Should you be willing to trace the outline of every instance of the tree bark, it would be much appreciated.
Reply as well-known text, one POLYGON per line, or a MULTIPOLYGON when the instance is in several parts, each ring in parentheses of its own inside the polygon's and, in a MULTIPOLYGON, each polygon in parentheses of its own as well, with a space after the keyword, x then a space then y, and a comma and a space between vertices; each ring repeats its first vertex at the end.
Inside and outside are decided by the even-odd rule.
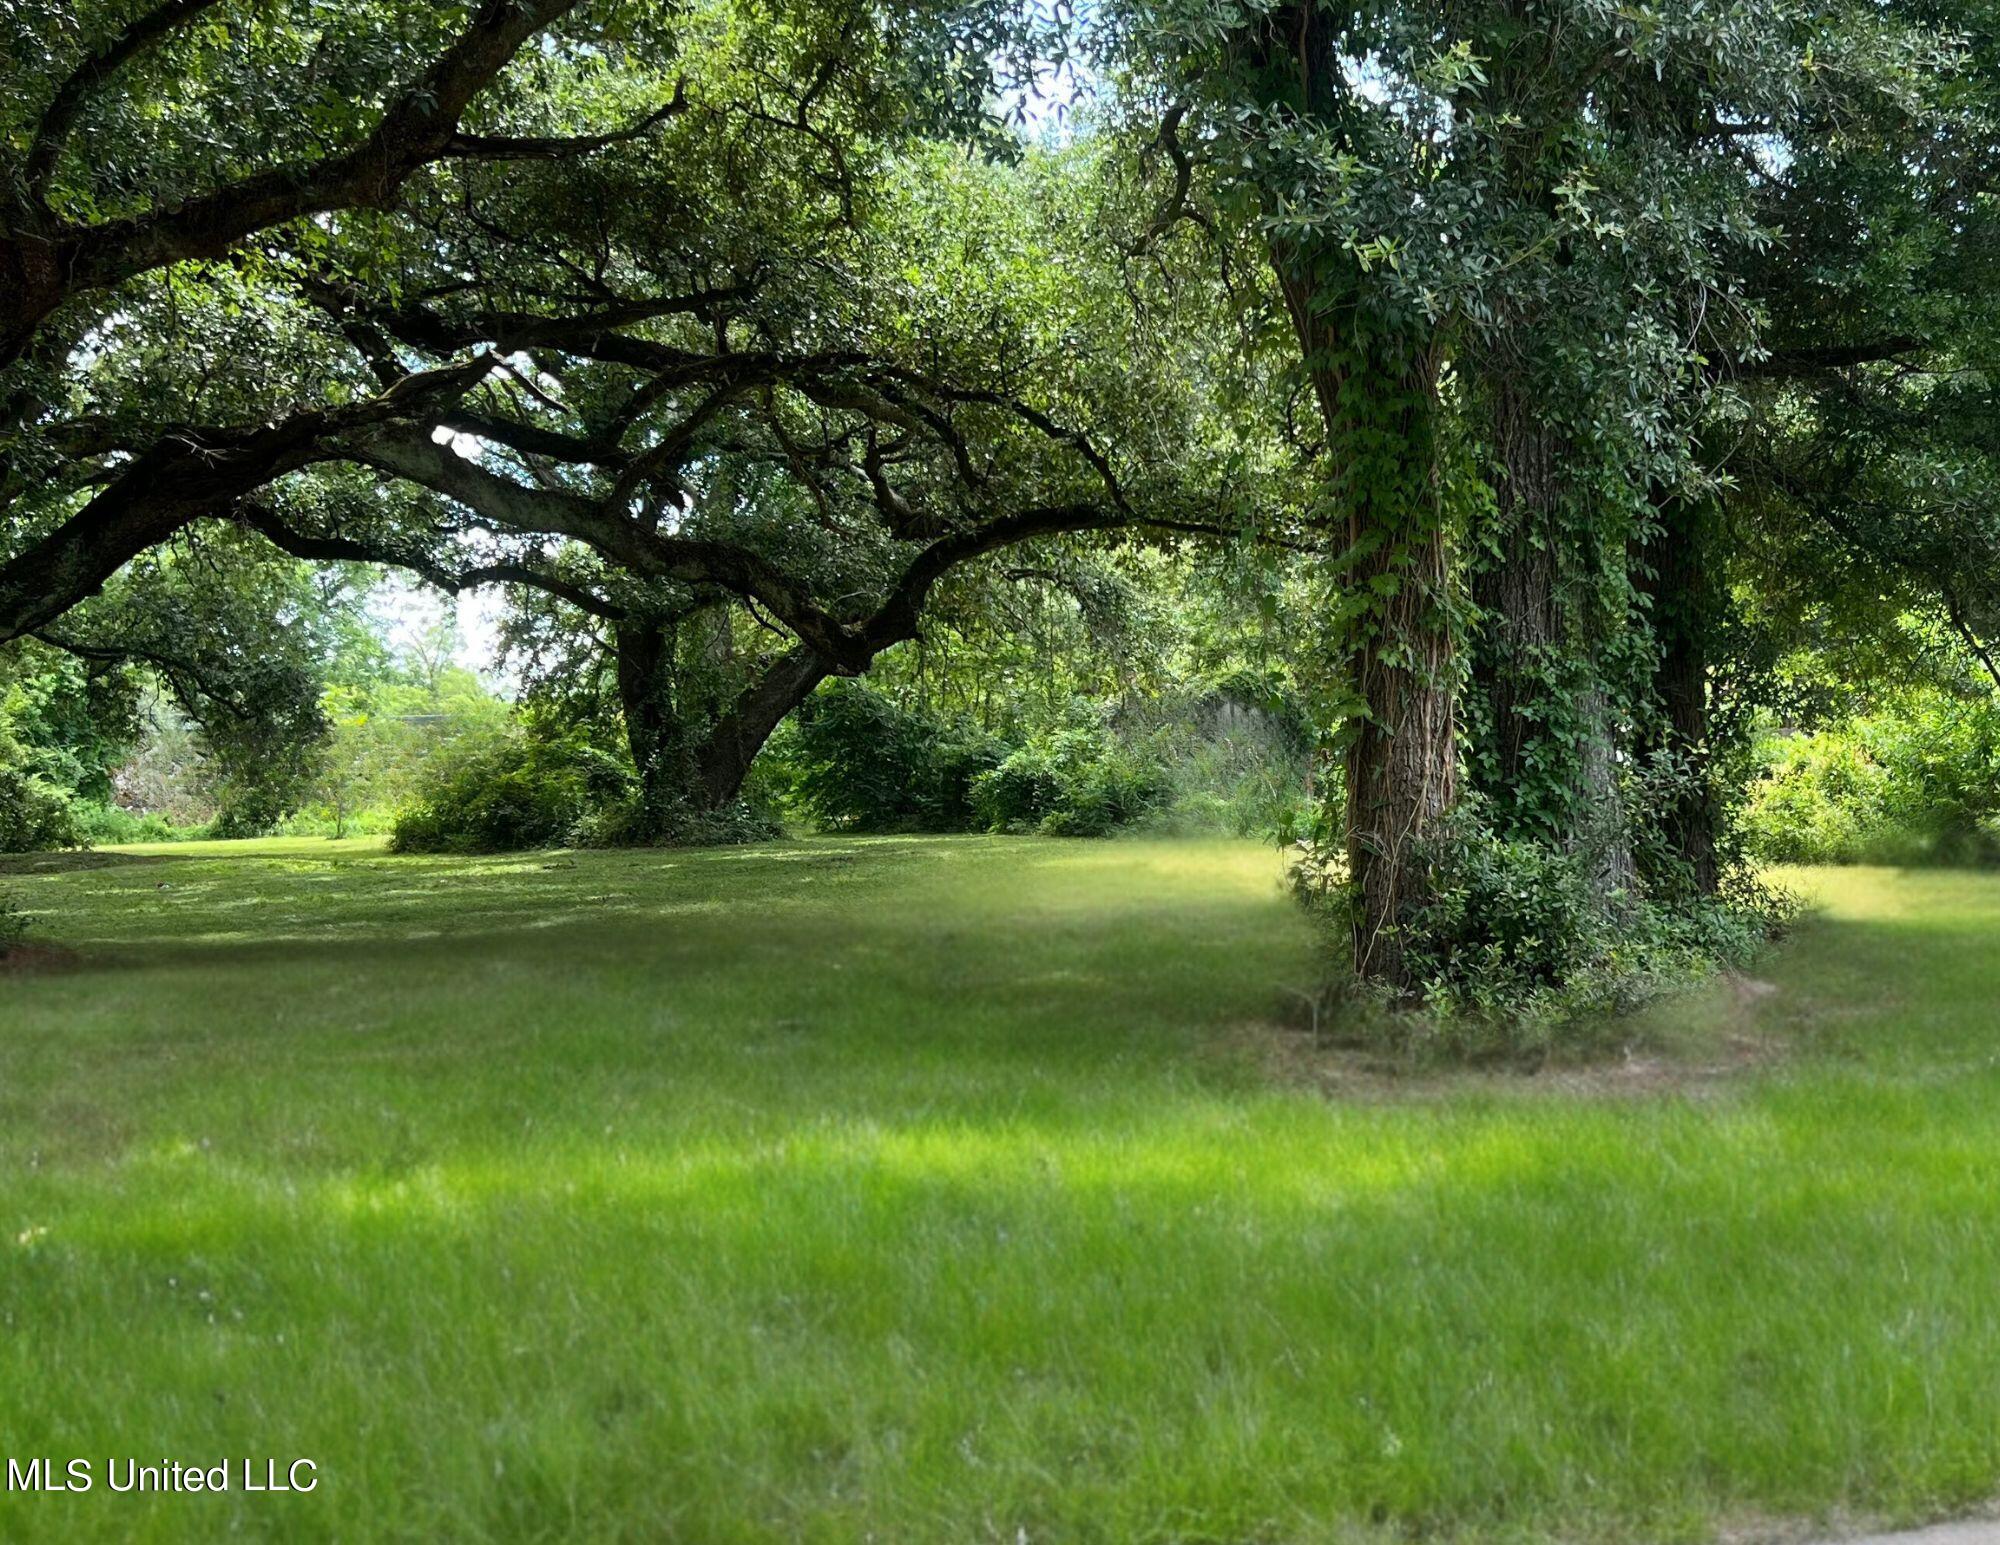
MULTIPOLYGON (((1429 320, 1399 309, 1346 249, 1307 237, 1272 239, 1270 253, 1327 433, 1330 494, 1346 528, 1339 587, 1353 609, 1339 622, 1340 650, 1358 710, 1351 720, 1345 759, 1345 843, 1353 907, 1353 958, 1356 975, 1404 995, 1415 985, 1408 959, 1407 919, 1431 898, 1435 879, 1423 845, 1456 801, 1458 768, 1457 657, 1449 604, 1450 566, 1438 432, 1441 341, 1429 320)), ((1267 13, 1254 52, 1274 92, 1339 137, 1349 95, 1337 18, 1312 5, 1291 3, 1267 13)))
POLYGON ((1559 837, 1567 825, 1566 810, 1535 809, 1533 801, 1550 775, 1550 673, 1565 637, 1557 590, 1557 520, 1560 513, 1562 444, 1524 393, 1508 382, 1494 388, 1489 408, 1496 549, 1473 573, 1470 589, 1481 619, 1471 666, 1472 683, 1486 708, 1485 744, 1476 763, 1502 832, 1543 826, 1537 835, 1559 837))
POLYGON ((618 621, 613 628, 616 675, 626 739, 640 786, 645 825, 660 825, 674 805, 686 799, 692 780, 692 769, 676 691, 673 635, 667 625, 651 618, 618 621))
POLYGON ((1634 889, 1637 877, 1620 773, 1618 707, 1600 669, 1609 620, 1564 602, 1565 557, 1585 606, 1593 593, 1590 545, 1564 530, 1570 441, 1550 425, 1546 410, 1512 380, 1500 379, 1490 392, 1488 409, 1497 547, 1472 578, 1472 595, 1482 616, 1470 673, 1486 707, 1486 736, 1474 763, 1501 835, 1542 840, 1589 857, 1591 885, 1601 904, 1634 889))
POLYGON ((1430 898, 1434 881, 1421 845, 1455 801, 1458 753, 1455 646, 1448 618, 1449 556, 1436 432, 1438 358, 1434 339, 1421 327, 1397 327, 1378 318, 1356 326, 1361 307, 1332 308, 1302 271, 1280 255, 1279 272, 1328 434, 1335 497, 1345 520, 1344 588, 1364 600, 1365 613, 1345 642, 1346 663, 1359 707, 1345 756, 1345 846, 1354 905, 1353 955, 1356 974, 1401 993, 1415 986, 1407 961, 1407 919, 1430 898))
POLYGON ((671 625, 653 620, 625 620, 614 627, 618 687, 628 743, 639 778, 644 812, 653 837, 667 833, 676 815, 706 815, 723 810, 738 798, 753 762, 778 726, 833 670, 816 652, 801 644, 762 669, 725 707, 685 702, 676 659, 676 639, 671 625))
POLYGON ((808 647, 798 646, 777 660, 742 692, 728 711, 717 721, 697 752, 697 784, 708 809, 718 809, 736 799, 755 758, 781 723, 834 669, 808 647))
POLYGON ((1707 640, 1716 619, 1719 597, 1702 559, 1713 522, 1713 509, 1669 495, 1655 502, 1660 526, 1643 551, 1657 649, 1652 688, 1659 720, 1646 749, 1665 754, 1682 774, 1660 819, 1667 858, 1663 871, 1646 877, 1658 887, 1712 897, 1719 889, 1719 811, 1712 780, 1707 640))

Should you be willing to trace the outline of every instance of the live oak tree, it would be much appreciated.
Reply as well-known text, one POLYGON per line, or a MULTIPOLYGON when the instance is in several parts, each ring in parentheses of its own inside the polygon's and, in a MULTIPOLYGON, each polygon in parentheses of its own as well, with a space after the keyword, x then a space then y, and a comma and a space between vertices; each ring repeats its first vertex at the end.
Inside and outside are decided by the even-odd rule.
MULTIPOLYGON (((494 92, 509 121, 428 133, 332 114, 320 133, 360 136, 322 168, 256 112, 244 140, 283 152, 269 175, 196 160, 191 180, 304 190, 251 218, 205 216, 203 246, 155 242, 161 265, 56 297, 20 324, 40 341, 14 361, 5 483, 14 553, 0 569, 0 634, 46 630, 133 557, 205 520, 231 521, 301 558, 396 563, 448 588, 496 582, 535 588, 605 625, 619 661, 628 732, 652 805, 725 803, 772 727, 825 675, 856 673, 914 629, 938 577, 995 549, 1057 533, 1217 527, 1232 518, 1185 422, 1186 391, 1140 358, 1113 267, 1085 277, 1034 223, 1033 193, 984 185, 978 150, 1008 147, 981 97, 1004 62, 1005 29, 976 7, 880 16, 836 4, 801 8, 760 29, 725 8, 669 14, 612 6, 476 13, 407 88, 392 88, 437 39, 383 7, 378 37, 333 37, 310 7, 262 15, 235 31, 198 6, 98 19, 20 112, 33 129, 20 177, 56 218, 127 161, 62 155, 63 136, 95 112, 114 152, 164 92, 167 124, 208 145, 215 97, 296 56, 318 74, 347 45, 402 111, 463 110, 524 36, 521 17, 565 18, 494 92), (783 647, 743 653, 723 695, 692 706, 676 694, 672 638, 719 610, 753 620, 783 647)), ((182 229, 177 191, 135 199, 132 219, 182 229)))
MULTIPOLYGON (((337 367, 287 312, 302 270, 324 281, 353 277, 346 260, 407 250, 412 200, 464 201, 487 169, 579 164, 609 149, 645 141, 670 120, 708 125, 703 148, 722 158, 689 166, 683 191, 696 199, 752 183, 773 208, 798 184, 782 174, 787 141, 810 150, 823 192, 846 184, 845 147, 873 116, 971 130, 983 85, 1008 47, 999 7, 909 8, 890 21, 850 7, 805 5, 744 19, 724 7, 676 9, 578 0, 484 0, 475 6, 292 3, 237 7, 224 0, 164 0, 156 5, 8 6, 0 14, 7 65, 0 106, 0 496, 10 544, 0 565, 0 640, 31 632, 95 590, 130 557, 274 480, 325 458, 337 437, 435 419, 486 379, 511 334, 479 339, 439 372, 360 375, 337 367), (171 370, 142 383, 116 371, 118 395, 90 391, 98 362, 124 344, 159 357, 181 344, 188 309, 207 312, 212 342, 286 354, 275 382, 212 355, 198 373, 206 419, 158 400, 171 370)), ((699 247, 713 233, 680 225, 688 204, 632 213, 699 247)), ((572 321, 601 303, 602 283, 566 293, 572 321)), ((617 315, 638 322, 667 301, 656 294, 617 315)), ((742 254, 723 248, 698 252, 720 270, 742 254)), ((588 247, 571 256, 588 273, 588 247)))
MULTIPOLYGON (((1134 279, 1100 260, 1076 187, 1038 157, 1012 168, 912 152, 872 183, 868 219, 849 217, 850 185, 808 274, 771 273, 712 299, 699 322, 655 322, 647 337, 592 321, 583 339, 545 328, 528 388, 449 421, 504 478, 417 436, 370 437, 358 459, 451 499, 460 516, 450 535, 506 544, 509 560, 478 572, 549 596, 547 649, 561 657, 583 636, 610 665, 632 754, 657 818, 726 804, 772 729, 826 676, 860 674, 889 646, 915 636, 932 590, 954 568, 1028 541, 1075 533, 1227 533, 1243 528, 1260 506, 1257 471, 1186 384, 1204 351, 1187 306, 1140 328, 1128 298, 1134 279), (716 348, 715 332, 741 332, 748 346, 716 348), (647 500, 637 521, 620 506, 647 500)), ((408 350, 448 349, 484 324, 406 308, 349 315, 350 330, 376 329, 408 350)), ((516 283, 535 266, 531 246, 478 260, 516 283)), ((300 552, 301 519, 257 517, 300 552)), ((328 556, 361 551, 328 539, 310 549, 328 556)))
MULTIPOLYGON (((0 466, 0 505, 10 542, 0 573, 0 639, 30 633, 100 587, 126 560, 303 460, 319 431, 395 413, 400 403, 324 405, 209 424, 181 423, 169 437, 132 426, 122 403, 84 407, 75 377, 139 299, 171 299, 175 272, 238 254, 257 233, 310 225, 341 212, 388 209, 418 171, 448 160, 521 154, 521 140, 467 133, 469 112, 531 38, 576 9, 577 0, 486 0, 473 7, 271 5, 240 13, 220 0, 160 0, 160 4, 7 5, 0 16, 0 466), (88 501, 36 497, 78 460, 98 471, 88 501), (102 458, 123 456, 114 474, 102 458)), ((416 384, 417 400, 451 389, 451 379, 416 384)))

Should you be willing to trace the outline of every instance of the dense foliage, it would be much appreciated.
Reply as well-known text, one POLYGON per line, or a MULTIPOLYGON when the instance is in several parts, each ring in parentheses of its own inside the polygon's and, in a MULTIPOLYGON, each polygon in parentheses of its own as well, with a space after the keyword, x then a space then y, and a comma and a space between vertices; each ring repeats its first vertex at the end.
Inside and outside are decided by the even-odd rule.
POLYGON ((2000 863, 2000 703, 1989 696, 1969 699, 1933 692, 1810 732, 1771 737, 1745 814, 1746 833, 1756 856, 1772 862, 2000 863))
POLYGON ((818 694, 798 717, 795 734, 782 749, 800 808, 831 829, 863 831, 1035 831, 1058 836, 1101 836, 1142 821, 1165 804, 1169 791, 1164 767, 1141 752, 1128 751, 1100 724, 1081 722, 1011 743, 968 723, 899 705, 861 686, 844 685, 818 694))
POLYGON ((885 655, 866 684, 832 682, 810 698, 769 754, 771 772, 802 814, 830 826, 864 830, 1005 830, 1094 837, 1137 827, 1277 838, 1299 830, 1313 741, 1300 678, 1305 666, 1283 574, 1260 574, 1267 606, 1213 589, 1214 564, 1127 554, 1124 563, 1071 555, 1050 568, 1012 569, 979 586, 963 581, 942 598, 921 641, 885 655))
POLYGON ((413 805, 397 817, 391 847, 398 852, 478 852, 572 845, 578 840, 587 820, 596 812, 629 794, 629 777, 620 766, 579 736, 548 736, 512 730, 493 737, 473 740, 442 754, 431 767, 413 805))
POLYGON ((0 851, 21 852, 82 846, 85 834, 67 792, 35 772, 19 740, 0 736, 0 851))
POLYGON ((132 703, 123 683, 88 675, 80 664, 40 652, 0 665, 0 853, 79 846, 87 836, 87 810, 109 798, 111 771, 134 732, 132 703))
POLYGON ((972 790, 974 805, 983 823, 992 830, 1033 831, 1059 836, 1099 836, 1142 822, 1165 803, 1171 791, 1164 765, 1144 752, 1125 748, 1099 724, 1085 721, 1034 736, 977 779, 972 790))
POLYGON ((790 769, 793 795, 800 809, 831 829, 877 832, 904 830, 942 832, 973 830, 975 821, 974 784, 1004 758, 1005 746, 967 721, 903 706, 858 684, 842 682, 825 686, 804 705, 782 750, 782 764, 790 769))
POLYGON ((371 609, 373 586, 351 571, 318 574, 288 559, 214 568, 214 549, 190 555, 163 553, 67 619, 62 633, 0 654, 0 851, 281 831, 307 835, 386 830, 430 756, 462 735, 503 729, 513 709, 450 656, 456 646, 448 628, 405 639, 402 624, 371 609))

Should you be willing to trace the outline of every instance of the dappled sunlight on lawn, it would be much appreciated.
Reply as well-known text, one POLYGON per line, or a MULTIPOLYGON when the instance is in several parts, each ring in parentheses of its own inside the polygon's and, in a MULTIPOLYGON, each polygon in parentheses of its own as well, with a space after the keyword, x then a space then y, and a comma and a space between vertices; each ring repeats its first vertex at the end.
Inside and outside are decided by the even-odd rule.
MULTIPOLYGON (((1329 1098, 1244 1053, 1318 964, 1273 852, 1246 844, 891 839, 689 851, 400 860, 365 845, 265 844, 23 874, 40 926, 83 950, 75 968, 7 984, 0 1027, 0 1311, 35 1333, 0 1339, 0 1412, 29 1445, 310 1451, 330 1478, 312 1525, 330 1538, 367 1534, 380 1495, 494 1498, 493 1476, 523 1477, 513 1511, 479 1515, 493 1536, 610 1537, 642 1517, 681 1537, 1357 1539, 1371 1526, 1444 1540, 1692 1541, 1738 1510, 1948 1509, 1999 1486, 2000 1246, 2000 959, 1964 944, 1961 905, 2000 917, 2000 881, 1859 871, 1803 877, 1826 899, 1747 997, 1720 982, 1667 1017, 1691 1046, 1752 1033, 1778 1050, 1699 1087, 1610 1099, 1515 1075, 1375 1083, 1363 1099, 1329 1098)), ((225 1535, 249 1517, 219 1497, 165 1511, 79 1512, 85 1532, 225 1535)))

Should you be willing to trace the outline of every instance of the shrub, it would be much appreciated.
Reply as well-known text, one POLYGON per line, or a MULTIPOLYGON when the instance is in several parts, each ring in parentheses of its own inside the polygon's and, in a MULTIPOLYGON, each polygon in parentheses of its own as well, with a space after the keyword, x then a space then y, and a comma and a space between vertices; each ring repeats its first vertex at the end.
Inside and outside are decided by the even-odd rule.
POLYGON ((2000 860, 2000 706, 1991 701, 1925 693, 1887 713, 1859 718, 1812 735, 1774 738, 1763 747, 1764 771, 1753 788, 1743 823, 1751 854, 1769 862, 1907 862, 1992 863, 2000 860))
POLYGON ((1065 722, 1011 745, 965 721, 906 708, 858 682, 836 682, 815 693, 773 747, 764 764, 788 784, 789 800, 827 828, 856 831, 1027 831, 1066 836, 1100 836, 1147 821, 1203 829, 1260 830, 1277 821, 1284 792, 1252 756, 1194 735, 1184 754, 1166 727, 1122 737, 1087 703, 1074 704, 1065 722))
POLYGON ((28 918, 15 901, 4 894, 0 894, 0 958, 4 956, 26 936, 28 918))
POLYGON ((0 730, 0 852, 43 851, 84 846, 87 839, 79 823, 77 806, 68 792, 38 775, 27 766, 17 741, 0 730))
POLYGON ((1015 749, 991 769, 981 774, 974 784, 973 799, 979 823, 993 830, 1034 829, 1057 805, 1063 793, 1063 773, 1046 741, 1037 741, 1015 749))
POLYGON ((1883 802, 1884 829, 1869 855, 1879 859, 1990 864, 2000 859, 2000 705, 1988 696, 1970 700, 1940 696, 1920 702, 1916 710, 1866 721, 1861 730, 1867 750, 1886 773, 1883 802))
POLYGON ((1107 722, 1082 701, 1072 707, 1069 728, 1106 726, 1112 745, 1124 748, 1126 760, 1150 785, 1164 778, 1164 794, 1149 790, 1145 809, 1131 820, 1149 830, 1176 834, 1221 833, 1278 841, 1297 833, 1305 817, 1307 770, 1314 746, 1301 703, 1282 677, 1238 668, 1213 681, 1120 705, 1107 722))
POLYGON ((1035 830, 1049 835, 1101 836, 1141 820, 1162 807, 1173 792, 1165 769, 1155 757, 1122 747, 1098 725, 1082 725, 1035 736, 974 782, 973 799, 980 821, 993 830, 1035 830))
POLYGON ((616 761, 576 734, 545 736, 512 731, 497 737, 470 739, 437 756, 426 770, 417 803, 397 818, 389 847, 396 852, 480 852, 569 845, 577 840, 595 811, 630 796, 631 777, 616 761))
POLYGON ((1446 834, 1431 845, 1435 892, 1427 906, 1409 919, 1412 968, 1431 996, 1454 1008, 1476 1012, 1520 1008, 1544 992, 1574 983, 1596 964, 1603 930, 1583 856, 1530 841, 1504 840, 1470 828, 1446 834))
POLYGON ((1833 733, 1816 736, 1798 736, 1775 741, 1764 752, 1767 767, 1753 788, 1742 819, 1751 853, 1764 861, 1801 863, 1854 862, 1880 838, 1885 828, 1886 772, 1852 735, 1833 733))
POLYGON ((305 807, 280 821, 270 835, 290 837, 314 837, 330 839, 392 834, 400 814, 394 807, 372 806, 338 812, 323 803, 305 807))
POLYGON ((976 824, 972 790, 977 779, 1000 763, 1005 748, 992 737, 966 723, 901 707, 857 682, 838 681, 821 688, 798 712, 788 746, 793 798, 823 826, 854 831, 965 831, 976 824))
MULTIPOLYGON (((1479 802, 1468 798, 1423 849, 1432 880, 1431 898, 1400 920, 1421 1010, 1352 1018, 1371 1038, 1398 1052, 1465 1059, 1539 1057, 1556 1050, 1585 1051, 1617 1035, 1617 1016, 1662 993, 1728 966, 1743 966, 1790 916, 1790 899, 1735 875, 1721 896, 1674 902, 1632 894, 1602 895, 1595 873, 1597 855, 1497 836, 1485 825, 1479 802)), ((1351 915, 1343 865, 1322 848, 1309 850, 1293 871, 1294 885, 1317 913, 1344 934, 1351 915)))
POLYGON ((207 829, 202 827, 177 827, 160 814, 152 812, 137 814, 117 806, 87 805, 78 810, 78 825, 86 841, 92 844, 116 845, 173 841, 207 836, 207 829))
POLYGON ((582 820, 575 834, 576 845, 594 847, 669 846, 727 846, 772 840, 783 835, 783 825, 769 803, 753 796, 741 798, 717 810, 701 810, 678 804, 664 810, 650 809, 639 794, 607 802, 582 820))

